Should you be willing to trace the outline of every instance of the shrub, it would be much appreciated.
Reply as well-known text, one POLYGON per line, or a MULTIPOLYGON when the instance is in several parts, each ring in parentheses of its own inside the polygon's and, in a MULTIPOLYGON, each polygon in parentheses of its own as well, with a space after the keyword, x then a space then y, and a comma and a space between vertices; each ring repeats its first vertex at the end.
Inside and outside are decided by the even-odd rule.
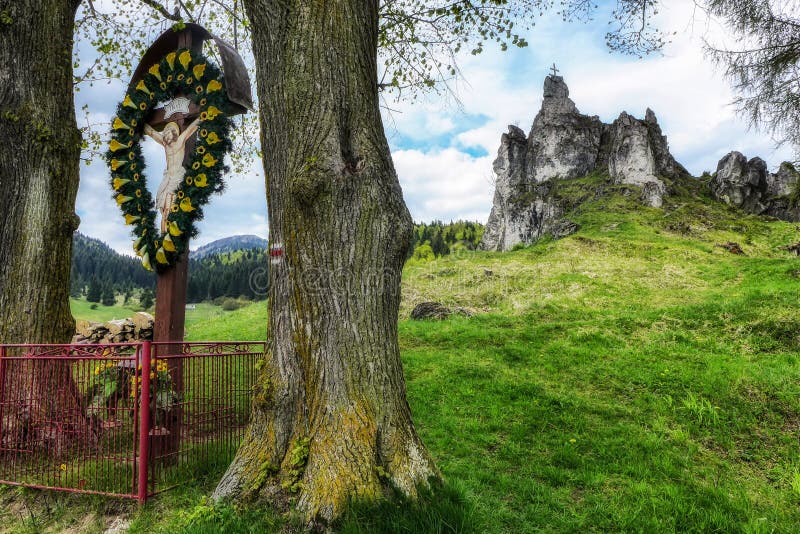
POLYGON ((232 298, 227 298, 223 301, 221 306, 224 311, 233 311, 242 307, 246 304, 239 300, 232 298))

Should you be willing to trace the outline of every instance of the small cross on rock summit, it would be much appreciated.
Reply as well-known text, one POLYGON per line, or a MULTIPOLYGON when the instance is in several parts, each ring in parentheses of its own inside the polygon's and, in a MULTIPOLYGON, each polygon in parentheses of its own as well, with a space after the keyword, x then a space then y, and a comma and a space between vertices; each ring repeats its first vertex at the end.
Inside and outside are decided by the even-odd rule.
POLYGON ((556 77, 559 71, 556 67, 555 63, 554 63, 551 69, 553 71, 552 74, 553 77, 556 77))

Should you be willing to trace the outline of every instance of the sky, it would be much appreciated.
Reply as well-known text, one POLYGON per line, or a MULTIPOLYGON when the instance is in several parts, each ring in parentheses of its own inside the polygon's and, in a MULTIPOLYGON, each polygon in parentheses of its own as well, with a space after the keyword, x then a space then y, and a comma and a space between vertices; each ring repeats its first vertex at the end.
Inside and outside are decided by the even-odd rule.
MULTIPOLYGON (((787 146, 778 150, 768 134, 750 130, 731 104, 735 96, 720 70, 703 56, 703 37, 719 42, 726 40, 724 28, 694 11, 691 0, 671 0, 662 7, 655 24, 674 34, 663 53, 640 59, 609 53, 604 38, 607 23, 599 18, 595 23, 564 23, 556 14, 539 20, 533 30, 525 33, 529 47, 504 51, 489 45, 480 56, 460 55, 459 64, 463 78, 452 86, 455 96, 431 94, 415 102, 388 101, 383 120, 407 206, 415 221, 470 219, 485 222, 492 207, 492 166, 502 135, 511 123, 528 132, 541 105, 543 81, 554 62, 570 88, 570 96, 583 114, 597 115, 605 122, 612 122, 623 110, 642 119, 648 107, 655 111, 674 156, 694 175, 716 170, 718 160, 734 149, 750 157, 761 156, 772 169, 793 155, 787 146)), ((200 235, 191 245, 193 249, 223 237, 240 234, 268 235, 263 172, 257 159, 252 171, 228 176, 226 192, 212 199, 198 225, 200 235)), ((97 161, 82 167, 77 206, 81 233, 103 240, 120 253, 132 254, 130 233, 112 197, 106 163, 97 161)), ((78 108, 87 103, 92 122, 109 124, 126 87, 120 81, 83 88, 77 95, 78 108)), ((164 150, 149 139, 144 146, 151 191, 157 187, 163 171, 164 150)))

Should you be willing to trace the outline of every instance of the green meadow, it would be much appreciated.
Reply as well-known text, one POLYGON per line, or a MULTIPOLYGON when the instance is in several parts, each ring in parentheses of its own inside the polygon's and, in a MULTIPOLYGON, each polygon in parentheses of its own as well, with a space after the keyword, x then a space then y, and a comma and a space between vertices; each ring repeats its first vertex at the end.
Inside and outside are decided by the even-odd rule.
MULTIPOLYGON (((747 216, 704 198, 698 186, 690 184, 662 209, 643 208, 627 190, 604 186, 600 178, 588 178, 578 185, 563 186, 563 197, 583 201, 570 217, 582 227, 578 233, 559 241, 546 240, 508 253, 463 252, 428 262, 409 262, 405 268, 399 333, 409 399, 417 428, 439 465, 447 483, 417 505, 366 507, 356 505, 337 528, 343 532, 800 532, 800 260, 780 248, 800 240, 796 225, 747 216), (434 322, 407 319, 414 305, 429 299, 464 308, 472 314, 434 322), (737 242, 746 255, 733 255, 718 244, 737 242)), ((89 497, 49 497, 49 515, 40 508, 0 513, 0 528, 13 532, 57 531, 77 524, 99 533, 111 514, 130 514, 133 532, 272 532, 291 527, 293 521, 260 509, 213 508, 203 500, 221 473, 216 472, 158 497, 142 510, 89 497)), ((228 313, 208 304, 187 313, 187 339, 264 339, 266 303, 256 303, 228 313)), ((0 502, 14 503, 19 490, 4 490, 0 502)))

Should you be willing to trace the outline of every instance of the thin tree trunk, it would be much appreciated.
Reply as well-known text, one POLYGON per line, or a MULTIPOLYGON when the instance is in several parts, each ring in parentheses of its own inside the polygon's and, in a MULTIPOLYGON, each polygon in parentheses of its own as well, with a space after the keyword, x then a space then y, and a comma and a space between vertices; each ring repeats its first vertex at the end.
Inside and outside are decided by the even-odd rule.
MULTIPOLYGON (((0 193, 0 343, 64 343, 70 340, 74 332, 74 324, 69 307, 69 282, 72 242, 72 235, 78 224, 74 209, 78 184, 81 135, 77 129, 74 108, 71 58, 75 15, 79 0, 0 0, 0 193)), ((60 438, 52 435, 52 428, 26 428, 33 419, 54 423, 61 418, 71 429, 60 425, 61 430, 82 432, 73 420, 76 410, 80 410, 80 399, 66 365, 42 363, 7 365, 5 391, 12 382, 20 398, 5 398, 7 405, 15 408, 3 411, 6 422, 3 443, 18 443, 21 438, 33 439, 32 431, 42 432, 41 443, 60 438), (22 389, 21 384, 30 384, 30 392, 22 389)))
POLYGON ((330 520, 338 516, 349 498, 377 499, 392 485, 409 495, 439 474, 415 431, 406 399, 397 336, 401 268, 411 239, 412 221, 404 203, 379 113, 376 63, 378 19, 378 0, 330 0, 322 3, 299 0, 244 0, 253 28, 272 247, 285 249, 271 267, 269 331, 270 350, 254 400, 254 414, 243 446, 216 491, 215 497, 297 497, 297 506, 311 518, 330 520))

